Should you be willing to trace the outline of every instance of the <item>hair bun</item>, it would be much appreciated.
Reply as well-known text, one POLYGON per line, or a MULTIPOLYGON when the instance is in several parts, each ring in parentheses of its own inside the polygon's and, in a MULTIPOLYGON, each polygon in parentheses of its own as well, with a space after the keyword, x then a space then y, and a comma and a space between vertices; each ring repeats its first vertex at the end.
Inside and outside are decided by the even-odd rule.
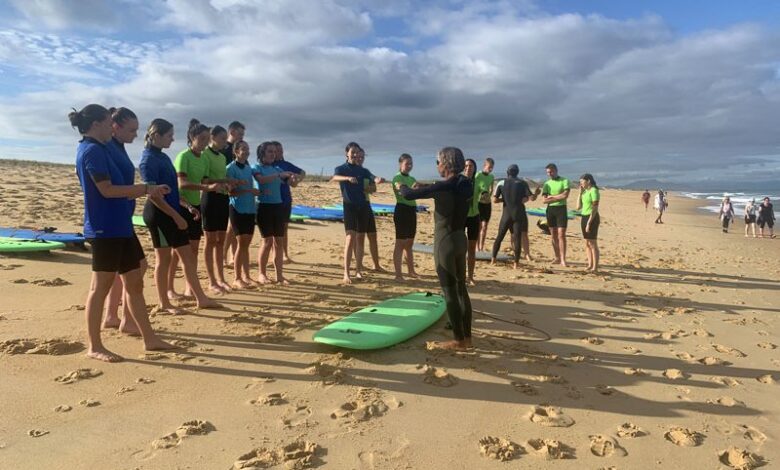
POLYGON ((189 123, 189 128, 191 128, 201 123, 200 122, 198 119, 194 118, 192 118, 189 123))

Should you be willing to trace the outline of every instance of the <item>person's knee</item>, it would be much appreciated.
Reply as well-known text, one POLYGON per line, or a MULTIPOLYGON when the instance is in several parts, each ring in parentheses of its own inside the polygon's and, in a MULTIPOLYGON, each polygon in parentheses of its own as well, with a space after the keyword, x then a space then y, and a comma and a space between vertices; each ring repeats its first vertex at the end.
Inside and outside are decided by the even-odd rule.
POLYGON ((143 270, 137 269, 121 275, 126 292, 130 295, 138 295, 143 293, 143 270))

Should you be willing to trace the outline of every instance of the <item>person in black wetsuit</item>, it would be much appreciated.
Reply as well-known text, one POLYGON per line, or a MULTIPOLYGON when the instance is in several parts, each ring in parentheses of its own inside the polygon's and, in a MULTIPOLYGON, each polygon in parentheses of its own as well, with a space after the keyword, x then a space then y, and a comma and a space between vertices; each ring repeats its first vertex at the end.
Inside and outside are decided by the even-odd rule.
POLYGON ((455 340, 436 344, 437 349, 463 349, 472 347, 471 327, 472 317, 472 309, 466 286, 466 260, 467 240, 465 232, 465 226, 470 203, 473 196, 473 184, 462 173, 465 166, 465 160, 460 149, 453 147, 445 147, 438 152, 437 161, 437 169, 443 180, 434 184, 412 189, 404 185, 399 186, 399 191, 404 198, 411 200, 433 198, 435 203, 434 218, 434 262, 447 307, 448 316, 451 324, 455 340))
POLYGON ((512 164, 507 168, 507 177, 493 201, 503 200, 504 204, 497 236, 493 245, 491 263, 495 264, 499 249, 507 231, 512 229, 512 244, 514 251, 514 258, 513 267, 517 269, 522 249, 528 254, 527 242, 523 247, 522 240, 522 234, 528 232, 528 220, 524 204, 533 196, 527 183, 517 177, 519 173, 518 165, 512 164))

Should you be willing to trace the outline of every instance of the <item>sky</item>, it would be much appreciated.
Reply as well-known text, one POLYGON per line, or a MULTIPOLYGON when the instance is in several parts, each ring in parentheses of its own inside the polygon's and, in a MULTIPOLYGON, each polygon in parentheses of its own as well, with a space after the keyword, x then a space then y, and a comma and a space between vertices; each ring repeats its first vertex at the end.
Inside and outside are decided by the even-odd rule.
MULTIPOLYGON (((247 126, 246 138, 252 148, 266 139, 284 142, 286 157, 311 173, 330 173, 342 160, 345 143, 357 141, 367 150, 366 167, 388 178, 397 171, 397 156, 405 152, 414 155, 416 176, 434 177, 436 150, 455 145, 477 161, 493 155, 499 176, 511 162, 520 165, 522 175, 542 180, 546 162, 557 162, 561 174, 573 178, 590 171, 601 183, 618 184, 649 179, 717 188, 723 182, 765 185, 780 181, 780 1, 635 1, 329 0, 0 0, 0 157, 70 163, 80 136, 67 123, 67 112, 90 103, 130 107, 139 117, 142 131, 153 118, 162 117, 174 122, 177 140, 168 152, 172 157, 186 146, 186 123, 193 117, 211 126, 239 120, 247 126)), ((137 162, 142 146, 141 138, 128 149, 137 162)))

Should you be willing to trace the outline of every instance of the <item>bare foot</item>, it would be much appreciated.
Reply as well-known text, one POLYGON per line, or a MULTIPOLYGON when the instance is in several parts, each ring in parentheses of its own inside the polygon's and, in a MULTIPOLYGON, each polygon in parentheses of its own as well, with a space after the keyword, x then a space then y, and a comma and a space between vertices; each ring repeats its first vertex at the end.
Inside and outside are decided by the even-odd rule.
POLYGON ((207 297, 202 300, 198 300, 197 304, 198 308, 221 308, 222 306, 221 304, 214 300, 210 298, 207 297))
POLYGON ((245 289, 250 287, 250 285, 243 280, 242 279, 238 279, 233 281, 232 287, 235 289, 245 289))
POLYGON ((225 280, 219 282, 220 287, 227 293, 231 291, 231 287, 225 280))
POLYGON ((347 274, 346 273, 343 277, 343 281, 342 279, 343 284, 348 285, 352 284, 352 282, 351 277, 347 274))
POLYGON ((119 328, 120 324, 120 319, 116 316, 106 316, 103 322, 102 327, 105 329, 114 329, 119 328))
POLYGON ((130 336, 140 336, 140 331, 137 325, 134 320, 130 319, 126 319, 126 316, 122 321, 122 322, 119 328, 119 331, 130 336))
POLYGON ((463 342, 466 348, 473 348, 472 338, 470 337, 468 337, 464 339, 464 342, 463 342))
POLYGON ((155 336, 155 337, 145 341, 145 350, 149 351, 170 350, 176 349, 180 349, 180 347, 174 345, 166 342, 159 338, 155 336))
POLYGON ((276 280, 276 283, 283 286, 289 286, 290 284, 288 280, 284 278, 281 278, 276 280))
POLYGON ((363 279, 364 277, 362 271, 358 270, 356 273, 355 277, 358 279, 363 279))
POLYGON ((171 304, 164 304, 157 307, 159 311, 167 312, 168 313, 173 315, 177 315, 182 314, 182 310, 178 307, 175 306, 171 304))
POLYGON ((378 272, 387 272, 384 268, 378 265, 374 267, 373 271, 378 272))
POLYGON ((419 279, 420 277, 421 276, 417 273, 413 271, 411 271, 406 275, 409 277, 415 279, 419 279))
POLYGON ((210 284, 212 285, 209 285, 208 289, 212 294, 217 295, 221 295, 225 293, 222 289, 221 286, 214 284, 210 284))
POLYGON ((531 256, 527 255, 523 258, 525 259, 523 260, 530 261, 528 262, 533 261, 533 258, 531 256))
POLYGON ((92 348, 86 353, 87 357, 105 362, 113 363, 120 362, 124 359, 122 357, 102 347, 99 348, 92 348))
POLYGON ((495 258, 491 258, 490 264, 492 265, 496 265, 497 261, 497 259, 495 258))
POLYGON ((284 258, 284 262, 287 263, 295 263, 295 261, 291 258, 288 256, 287 256, 284 258))
POLYGON ((513 269, 518 269, 519 267, 519 263, 517 262, 513 262, 513 269))
POLYGON ((168 290, 167 295, 168 299, 173 300, 177 300, 182 299, 183 295, 179 294, 173 290, 168 290))
POLYGON ((394 280, 398 282, 405 282, 404 276, 400 274, 396 274, 398 275, 395 275, 394 280))
POLYGON ((271 282, 266 275, 260 274, 258 278, 258 284, 268 284, 271 282))
POLYGON ((470 286, 476 286, 476 283, 474 279, 473 278, 469 278, 467 281, 467 284, 470 286))
POLYGON ((561 262, 560 258, 556 258, 550 263, 553 264, 560 264, 561 262))
POLYGON ((452 340, 454 341, 440 342, 430 342, 428 346, 429 349, 452 350, 463 350, 470 347, 466 345, 466 340, 462 341, 452 340))
POLYGON ((568 267, 568 263, 567 265, 566 261, 561 261, 560 264, 562 267, 568 267))

